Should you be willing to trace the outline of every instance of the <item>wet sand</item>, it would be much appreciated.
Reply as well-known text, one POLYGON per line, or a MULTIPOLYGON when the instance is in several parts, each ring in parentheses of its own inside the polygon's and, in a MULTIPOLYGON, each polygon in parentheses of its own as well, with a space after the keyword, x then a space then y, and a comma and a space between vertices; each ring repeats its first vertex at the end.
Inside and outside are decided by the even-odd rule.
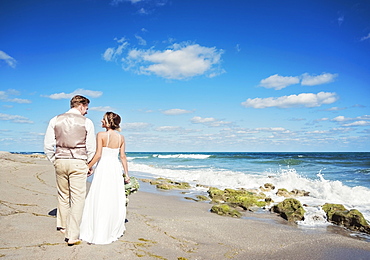
POLYGON ((0 226, 1 230, 0 241, 0 258, 5 259, 199 259, 365 259, 370 259, 370 243, 350 237, 343 229, 336 227, 320 229, 304 229, 288 224, 281 218, 273 214, 262 214, 247 212, 242 219, 219 216, 209 212, 211 205, 205 202, 188 201, 170 192, 158 192, 149 184, 141 183, 140 191, 130 196, 127 215, 126 232, 118 241, 108 245, 90 245, 84 242, 78 246, 68 247, 64 241, 64 236, 56 230, 56 220, 55 216, 57 200, 56 194, 54 168, 46 159, 0 152, 0 226))

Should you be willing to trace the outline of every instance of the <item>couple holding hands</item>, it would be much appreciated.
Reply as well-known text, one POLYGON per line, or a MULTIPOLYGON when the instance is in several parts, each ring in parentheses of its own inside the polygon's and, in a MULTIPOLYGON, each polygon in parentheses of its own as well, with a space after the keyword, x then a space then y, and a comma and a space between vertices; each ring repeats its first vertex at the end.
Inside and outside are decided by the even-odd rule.
POLYGON ((106 112, 102 120, 102 126, 106 131, 98 133, 95 138, 94 126, 91 120, 85 117, 90 101, 85 97, 76 94, 70 101, 70 110, 63 114, 56 116, 50 120, 44 139, 44 151, 48 159, 53 163, 55 168, 58 196, 57 219, 57 230, 65 234, 65 240, 69 246, 77 245, 83 241, 94 244, 109 244, 122 236, 125 230, 126 210, 126 198, 124 185, 130 182, 125 151, 125 138, 119 134, 121 119, 119 115, 112 112, 106 112), (89 192, 86 197, 86 178, 94 172, 94 177, 89 192), (124 170, 124 177, 121 175, 124 170), (92 170, 96 163, 96 168, 92 170))

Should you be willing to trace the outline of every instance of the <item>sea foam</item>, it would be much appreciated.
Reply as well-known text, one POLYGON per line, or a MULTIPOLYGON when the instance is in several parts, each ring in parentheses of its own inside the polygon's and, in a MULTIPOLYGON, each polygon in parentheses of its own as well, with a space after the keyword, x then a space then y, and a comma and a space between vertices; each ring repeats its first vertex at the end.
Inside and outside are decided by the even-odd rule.
POLYGON ((151 155, 154 157, 166 159, 173 158, 193 159, 206 159, 210 157, 210 155, 198 154, 168 154, 166 155, 156 154, 151 155))
POLYGON ((369 222, 370 218, 370 189, 361 186, 353 187, 349 187, 338 181, 329 181, 325 179, 323 174, 319 172, 316 179, 310 179, 300 175, 294 168, 282 169, 276 172, 265 172, 250 174, 235 171, 212 168, 186 169, 168 169, 159 167, 136 163, 130 161, 129 164, 130 171, 136 171, 145 173, 155 178, 160 177, 168 178, 179 181, 184 181, 190 184, 196 189, 203 189, 201 188, 196 188, 195 184, 217 187, 221 189, 230 188, 236 189, 240 188, 251 189, 257 189, 267 183, 271 183, 275 186, 275 190, 265 193, 269 196, 277 203, 284 200, 286 198, 276 195, 276 191, 280 188, 284 188, 290 191, 294 189, 304 190, 308 192, 310 196, 296 197, 301 203, 307 205, 306 210, 307 214, 305 222, 297 223, 303 225, 327 225, 326 219, 322 215, 321 206, 326 203, 333 203, 342 204, 348 209, 356 209, 360 211, 369 222))

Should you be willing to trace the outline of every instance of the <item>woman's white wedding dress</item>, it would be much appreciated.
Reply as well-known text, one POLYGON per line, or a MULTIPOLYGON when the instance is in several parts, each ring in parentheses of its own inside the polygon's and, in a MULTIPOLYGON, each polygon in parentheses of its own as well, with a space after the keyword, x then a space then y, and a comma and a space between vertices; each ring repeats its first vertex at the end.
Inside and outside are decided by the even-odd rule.
MULTIPOLYGON (((101 157, 94 172, 94 177, 88 194, 86 198, 80 230, 80 239, 93 244, 108 244, 116 240, 122 236, 125 230, 126 208, 125 204, 126 200, 122 165, 119 159, 119 152, 120 148, 113 149, 107 147, 103 147, 101 157)), ((109 132, 108 135, 108 139, 107 146, 109 143, 109 132)))

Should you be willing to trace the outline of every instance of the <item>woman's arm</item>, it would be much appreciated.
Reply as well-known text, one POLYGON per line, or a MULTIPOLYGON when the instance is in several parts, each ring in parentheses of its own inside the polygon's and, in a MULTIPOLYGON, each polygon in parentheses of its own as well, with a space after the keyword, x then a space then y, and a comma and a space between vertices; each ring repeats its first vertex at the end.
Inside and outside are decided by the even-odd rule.
POLYGON ((120 157, 123 168, 125 173, 124 174, 125 183, 129 183, 130 182, 130 178, 128 172, 128 167, 127 160, 125 152, 125 140, 123 136, 121 134, 122 138, 122 143, 120 149, 120 157))
POLYGON ((102 138, 103 132, 99 132, 97 135, 97 148, 93 158, 92 159, 88 164, 89 169, 91 169, 96 162, 101 158, 103 143, 103 136, 102 138))

